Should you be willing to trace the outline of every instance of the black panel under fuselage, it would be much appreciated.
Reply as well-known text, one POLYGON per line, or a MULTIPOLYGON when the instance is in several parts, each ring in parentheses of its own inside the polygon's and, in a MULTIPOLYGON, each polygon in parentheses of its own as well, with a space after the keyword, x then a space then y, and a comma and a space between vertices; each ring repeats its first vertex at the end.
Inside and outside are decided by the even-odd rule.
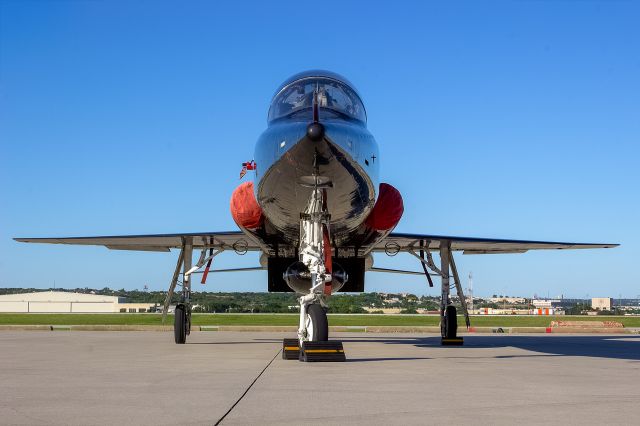
MULTIPOLYGON (((334 264, 340 265, 348 275, 348 279, 344 286, 338 292, 364 292, 365 268, 365 259, 352 257, 348 258, 340 258, 334 257, 332 260, 334 264)), ((268 278, 268 292, 293 292, 293 290, 288 286, 283 278, 284 273, 290 265, 298 260, 297 258, 285 257, 270 257, 267 262, 268 278)))

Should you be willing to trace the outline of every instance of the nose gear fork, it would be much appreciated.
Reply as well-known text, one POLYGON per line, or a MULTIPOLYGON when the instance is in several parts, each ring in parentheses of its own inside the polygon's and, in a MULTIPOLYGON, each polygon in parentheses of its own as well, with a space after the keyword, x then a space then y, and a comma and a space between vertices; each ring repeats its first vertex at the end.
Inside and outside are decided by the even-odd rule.
POLYGON ((316 327, 321 325, 314 322, 309 315, 310 306, 314 304, 319 305, 325 313, 323 314, 326 316, 326 311, 327 306, 325 298, 323 295, 316 293, 310 293, 299 298, 300 307, 299 328, 297 333, 300 344, 305 341, 317 340, 320 334, 329 334, 321 330, 318 331, 316 327))

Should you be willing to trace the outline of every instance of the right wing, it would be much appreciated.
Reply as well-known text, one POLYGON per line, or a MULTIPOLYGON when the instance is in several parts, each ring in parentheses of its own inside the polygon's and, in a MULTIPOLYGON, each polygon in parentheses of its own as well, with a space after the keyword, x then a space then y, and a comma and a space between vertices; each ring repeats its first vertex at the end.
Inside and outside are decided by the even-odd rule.
POLYGON ((439 250, 441 243, 449 243, 452 251, 463 251, 463 254, 489 254, 522 253, 532 250, 546 250, 610 248, 618 246, 617 244, 552 242, 544 241, 513 240, 450 236, 392 233, 372 246, 368 247, 369 251, 391 253, 416 251, 422 249, 439 250))

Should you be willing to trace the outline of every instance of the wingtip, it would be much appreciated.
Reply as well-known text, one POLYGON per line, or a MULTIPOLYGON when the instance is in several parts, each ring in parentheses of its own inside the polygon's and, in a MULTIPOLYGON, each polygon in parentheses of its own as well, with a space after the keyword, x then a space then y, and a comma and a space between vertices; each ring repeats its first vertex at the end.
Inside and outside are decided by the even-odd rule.
MULTIPOLYGON (((14 237, 13 240, 17 242, 29 243, 34 242, 38 242, 36 241, 40 238, 36 238, 14 237)), ((45 239, 47 238, 42 238, 45 239)))

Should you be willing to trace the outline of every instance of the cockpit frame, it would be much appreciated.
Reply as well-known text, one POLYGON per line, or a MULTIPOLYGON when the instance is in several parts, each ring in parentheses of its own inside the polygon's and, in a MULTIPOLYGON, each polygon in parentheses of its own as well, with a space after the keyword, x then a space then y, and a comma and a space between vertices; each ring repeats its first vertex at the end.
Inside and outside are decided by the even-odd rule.
POLYGON ((309 72, 294 76, 288 80, 281 86, 272 99, 268 115, 268 123, 285 119, 305 121, 309 119, 307 111, 311 111, 314 93, 318 92, 321 119, 340 119, 357 122, 366 125, 367 119, 364 103, 356 90, 344 79, 334 73, 314 72, 309 72))

